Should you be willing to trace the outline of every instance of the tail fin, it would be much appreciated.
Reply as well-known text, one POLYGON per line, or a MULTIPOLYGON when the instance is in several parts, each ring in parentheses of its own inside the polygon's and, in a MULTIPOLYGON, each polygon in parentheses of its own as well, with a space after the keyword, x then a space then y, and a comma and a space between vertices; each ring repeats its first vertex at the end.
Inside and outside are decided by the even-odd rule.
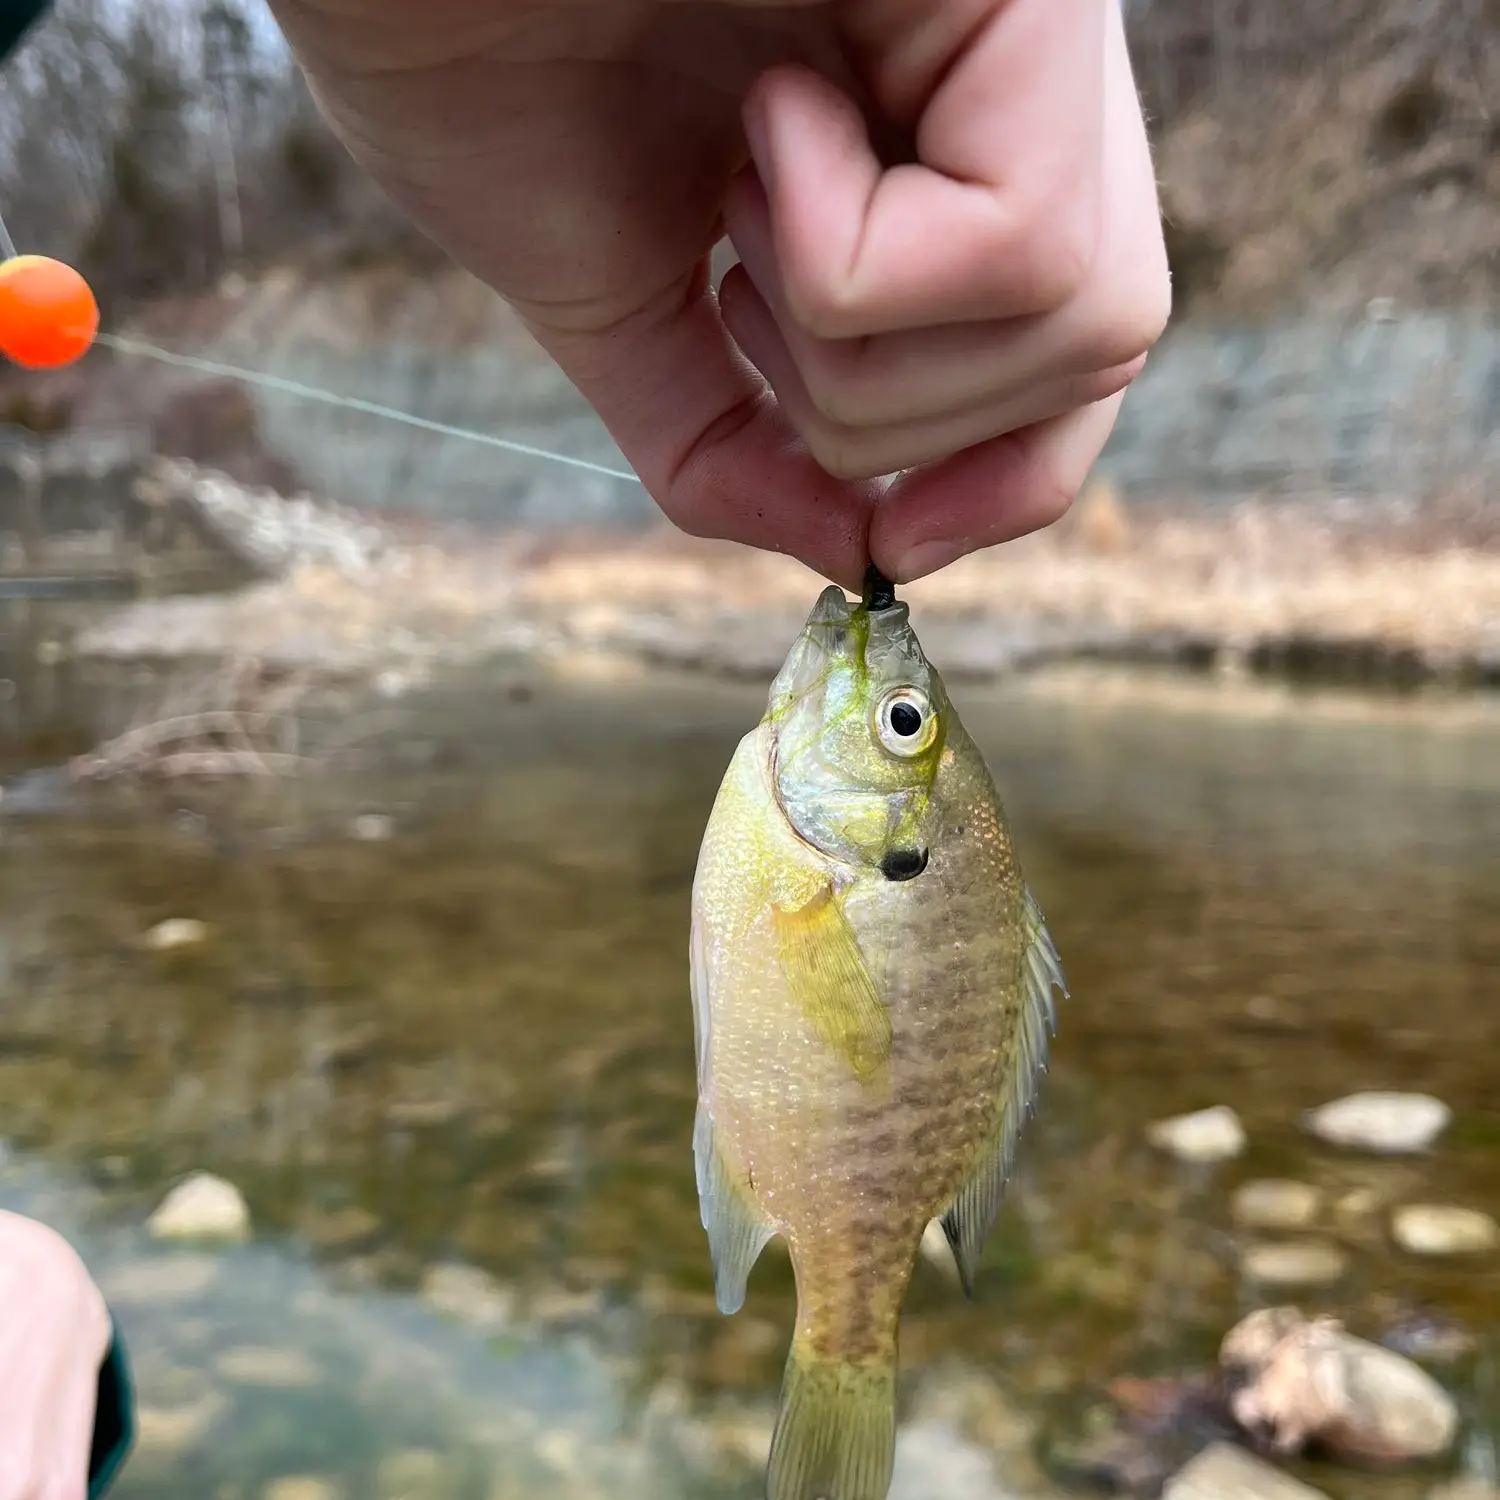
POLYGON ((817 1358, 800 1337, 794 1339, 784 1375, 780 1409, 771 1446, 767 1482, 767 1500, 886 1500, 892 1476, 895 1434, 895 1353, 888 1362, 856 1364, 817 1358))

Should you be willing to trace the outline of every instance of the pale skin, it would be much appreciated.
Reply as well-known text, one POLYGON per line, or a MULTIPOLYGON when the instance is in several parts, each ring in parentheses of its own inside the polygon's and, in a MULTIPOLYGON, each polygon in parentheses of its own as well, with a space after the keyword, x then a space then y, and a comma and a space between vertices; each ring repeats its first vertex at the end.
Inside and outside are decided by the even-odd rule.
POLYGON ((102 1296, 73 1248, 58 1233, 28 1218, 0 1210, 0 1500, 85 1500, 99 1371, 109 1347, 112 1325, 102 1296))
POLYGON ((604 0, 271 0, 331 124, 398 202, 453 255, 503 295, 598 412, 664 512, 684 531, 792 554, 832 580, 855 588, 869 559, 900 582, 1057 520, 1082 486, 1171 307, 1152 163, 1116 0, 850 0, 788 4, 604 0), (726 231, 741 259, 717 290, 709 279, 709 250, 726 231))

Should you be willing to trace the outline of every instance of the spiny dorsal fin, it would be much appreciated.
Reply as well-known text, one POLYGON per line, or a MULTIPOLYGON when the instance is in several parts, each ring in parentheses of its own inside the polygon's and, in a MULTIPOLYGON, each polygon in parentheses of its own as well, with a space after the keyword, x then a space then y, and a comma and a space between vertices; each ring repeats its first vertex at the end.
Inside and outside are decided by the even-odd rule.
POLYGON ((998 1128, 965 1185, 942 1217, 942 1226, 953 1252, 965 1293, 972 1300, 981 1251, 995 1220, 1011 1172, 1020 1131, 1033 1112, 1042 1074, 1046 1071, 1050 1038, 1056 1029, 1055 989, 1068 998, 1066 979, 1042 913, 1029 889, 1023 895, 1022 1007, 1007 1075, 1002 1083, 1004 1101, 998 1128))
POLYGON ((831 885, 827 885, 798 909, 773 906, 772 917, 780 963, 789 988, 816 1034, 862 1078, 873 1074, 888 1058, 892 1040, 891 1020, 875 986, 853 930, 831 885))

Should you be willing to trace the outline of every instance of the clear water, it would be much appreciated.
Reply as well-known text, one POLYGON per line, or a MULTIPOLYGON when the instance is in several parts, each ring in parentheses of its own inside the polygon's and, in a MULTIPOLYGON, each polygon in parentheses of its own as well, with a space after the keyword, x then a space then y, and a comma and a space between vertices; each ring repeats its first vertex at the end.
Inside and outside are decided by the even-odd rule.
MULTIPOLYGON (((691 1169, 692 1053, 684 952, 696 843, 733 743, 760 712, 756 689, 619 670, 556 675, 497 667, 368 719, 362 760, 295 784, 40 796, 0 801, 0 1135, 12 1143, 0 1204, 37 1211, 75 1234, 105 1283, 136 1358, 149 1429, 120 1495, 256 1497, 278 1478, 301 1475, 345 1496, 753 1495, 790 1321, 790 1273, 772 1246, 737 1318, 715 1312, 691 1169), (153 1248, 141 1225, 173 1180, 196 1167, 230 1178, 250 1202, 256 1241, 213 1258, 153 1248), (451 1261, 486 1270, 509 1306, 503 1326, 469 1327, 440 1316, 417 1291, 429 1266, 451 1261), (173 916, 207 922, 207 942, 164 955, 142 950, 140 935, 173 916), (393 819, 389 840, 353 838, 350 820, 372 811, 393 819)), ((1031 1439, 1112 1374, 1192 1367, 1257 1297, 1238 1275, 1227 1195, 1248 1176, 1288 1175, 1377 1199, 1500 1204, 1500 1109, 1492 1089, 1500 1013, 1500 706, 1482 699, 1369 699, 1077 670, 953 692, 995 772, 1072 982, 1050 1080, 973 1307, 934 1265, 920 1265, 903 1331, 904 1400, 918 1424, 931 1390, 962 1378, 990 1404, 961 1418, 1001 1494, 1044 1487, 1031 1439), (1327 1152, 1298 1128, 1302 1109, 1362 1087, 1422 1088, 1452 1105, 1456 1121, 1430 1157, 1394 1162, 1327 1152), (1240 1162, 1191 1173, 1142 1144, 1150 1119, 1215 1102, 1234 1106, 1252 1138, 1240 1162)), ((1342 1284, 1302 1299, 1372 1332, 1423 1306, 1492 1339, 1500 1287, 1495 1266, 1419 1263, 1390 1249, 1378 1215, 1344 1230, 1353 1268, 1342 1284)), ((53 721, 12 717, 3 768, 54 759, 108 697, 58 680, 53 721)), ((952 1489, 951 1455, 924 1467, 920 1434, 904 1440, 898 1493, 913 1500, 952 1489)), ((1460 1392, 1480 1449, 1494 1426, 1484 1359, 1460 1392)), ((1313 1479, 1338 1494, 1372 1492, 1327 1469, 1313 1479)), ((1428 1481, 1395 1477, 1379 1493, 1418 1496, 1428 1481)))

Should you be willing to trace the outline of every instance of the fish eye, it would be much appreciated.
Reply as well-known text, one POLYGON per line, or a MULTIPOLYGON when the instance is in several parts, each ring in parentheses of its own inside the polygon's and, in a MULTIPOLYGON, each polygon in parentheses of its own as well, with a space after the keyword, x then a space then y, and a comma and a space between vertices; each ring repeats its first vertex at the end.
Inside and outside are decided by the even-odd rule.
POLYGON ((932 708, 925 695, 915 688, 903 687, 894 690, 881 701, 877 719, 878 734, 884 747, 897 756, 912 756, 920 753, 931 744, 934 730, 932 708))

